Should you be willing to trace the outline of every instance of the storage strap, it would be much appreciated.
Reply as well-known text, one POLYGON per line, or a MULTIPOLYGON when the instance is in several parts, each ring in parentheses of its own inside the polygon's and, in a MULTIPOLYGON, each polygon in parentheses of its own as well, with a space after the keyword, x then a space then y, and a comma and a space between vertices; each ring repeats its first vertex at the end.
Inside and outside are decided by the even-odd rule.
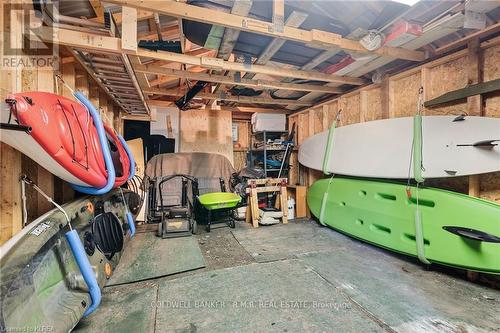
POLYGON ((329 130, 328 135, 327 143, 324 155, 323 164, 323 166, 322 170, 325 175, 330 175, 330 172, 326 169, 328 169, 329 161, 330 161, 331 153, 333 147, 333 143, 334 133, 336 126, 336 122, 335 120, 329 130))

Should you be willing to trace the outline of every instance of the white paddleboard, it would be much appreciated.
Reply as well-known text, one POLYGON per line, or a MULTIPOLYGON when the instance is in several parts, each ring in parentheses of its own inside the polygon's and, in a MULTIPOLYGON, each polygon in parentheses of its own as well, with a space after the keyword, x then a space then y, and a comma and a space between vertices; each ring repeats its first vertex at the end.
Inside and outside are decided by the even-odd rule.
MULTIPOLYGON (((422 120, 423 146, 422 150, 424 171, 422 173, 424 178, 438 178, 470 175, 500 171, 500 118, 466 117, 461 121, 454 121, 457 116, 424 116, 422 120), (484 141, 497 140, 492 146, 485 145, 484 141), (482 141, 483 146, 472 146, 482 141)), ((404 117, 366 122, 335 128, 333 136, 333 143, 326 169, 330 173, 363 177, 405 179, 409 176, 413 179, 413 168, 411 164, 413 133, 413 117, 404 117)), ((298 157, 300 163, 309 168, 323 171, 323 161, 328 139, 328 130, 306 139, 300 146, 298 157)))

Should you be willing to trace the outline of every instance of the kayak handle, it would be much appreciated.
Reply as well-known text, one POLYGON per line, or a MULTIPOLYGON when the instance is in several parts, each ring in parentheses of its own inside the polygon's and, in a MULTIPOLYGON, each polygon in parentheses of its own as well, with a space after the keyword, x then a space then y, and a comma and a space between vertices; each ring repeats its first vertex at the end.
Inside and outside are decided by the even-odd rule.
POLYGON ((73 255, 81 273, 86 284, 87 284, 90 296, 92 303, 86 310, 82 316, 86 317, 94 311, 96 310, 100 303, 101 299, 101 291, 98 284, 95 274, 87 256, 78 234, 75 230, 71 230, 65 234, 65 236, 70 246, 73 255))
POLYGON ((444 226, 443 229, 449 232, 454 234, 465 238, 482 242, 496 243, 500 243, 500 237, 481 231, 469 228, 453 226, 444 226))

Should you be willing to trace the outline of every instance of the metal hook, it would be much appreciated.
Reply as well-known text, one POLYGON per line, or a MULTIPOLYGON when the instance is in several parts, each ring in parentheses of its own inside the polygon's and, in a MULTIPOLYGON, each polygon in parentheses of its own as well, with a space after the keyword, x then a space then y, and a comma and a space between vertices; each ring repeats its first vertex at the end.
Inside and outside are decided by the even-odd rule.
POLYGON ((65 82, 63 78, 62 78, 60 74, 54 74, 54 75, 56 78, 57 79, 69 90, 70 90, 73 95, 74 93, 74 89, 65 82))

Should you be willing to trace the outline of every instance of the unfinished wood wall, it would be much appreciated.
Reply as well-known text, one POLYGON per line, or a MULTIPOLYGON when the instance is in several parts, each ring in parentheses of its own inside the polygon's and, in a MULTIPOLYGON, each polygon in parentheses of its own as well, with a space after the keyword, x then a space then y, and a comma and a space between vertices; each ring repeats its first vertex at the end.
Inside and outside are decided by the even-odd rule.
MULTIPOLYGON (((500 37, 477 44, 470 43, 467 49, 455 53, 418 67, 384 79, 381 84, 373 84, 295 114, 289 116, 289 129, 294 123, 298 124, 295 141, 300 145, 305 139, 314 134, 328 129, 341 109, 341 114, 339 126, 379 119, 409 116, 413 116, 416 111, 419 87, 423 87, 425 100, 431 99, 453 90, 463 88, 469 84, 500 78, 500 37)), ((500 202, 500 173, 482 175, 478 177, 459 177, 451 179, 426 181, 426 185, 437 186, 481 197, 488 200, 500 202)), ((479 97, 470 97, 465 100, 430 109, 425 109, 424 115, 465 114, 492 117, 500 117, 500 93, 496 92, 479 97)), ((292 155, 290 183, 295 184, 310 185, 324 175, 320 172, 299 166, 296 152, 292 155)))
POLYGON ((204 152, 220 154, 226 156, 233 164, 233 146, 231 132, 232 134, 232 113, 229 111, 213 110, 189 110, 180 112, 180 135, 179 152, 204 152))
MULTIPOLYGON (((9 93, 36 91, 52 92, 74 99, 70 90, 65 87, 55 78, 54 74, 60 74, 66 83, 74 89, 84 92, 99 110, 105 122, 116 129, 120 134, 121 130, 120 110, 97 85, 93 80, 74 58, 61 56, 57 68, 47 67, 19 67, 0 70, 1 76, 0 97, 3 101, 9 93)), ((67 183, 56 177, 29 158, 6 144, 0 143, 0 157, 1 161, 0 182, 1 189, 0 216, 0 246, 22 228, 21 186, 19 179, 22 174, 26 174, 30 178, 43 190, 58 202, 63 203, 74 198, 74 192, 67 183)), ((53 208, 49 202, 31 188, 27 186, 26 193, 27 199, 28 221, 32 221, 53 208)))
POLYGON ((238 130, 238 140, 233 143, 234 168, 237 170, 240 170, 247 165, 247 153, 250 145, 250 141, 251 129, 250 121, 238 120, 232 123, 237 126, 238 130))

